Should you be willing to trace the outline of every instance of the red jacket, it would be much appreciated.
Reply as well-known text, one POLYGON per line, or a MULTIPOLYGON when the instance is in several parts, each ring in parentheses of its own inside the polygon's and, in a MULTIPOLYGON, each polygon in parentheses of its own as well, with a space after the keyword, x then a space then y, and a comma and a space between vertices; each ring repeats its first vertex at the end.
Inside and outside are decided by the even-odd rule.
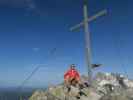
POLYGON ((64 75, 64 79, 74 78, 78 80, 80 79, 80 76, 77 70, 75 69, 69 69, 64 75))

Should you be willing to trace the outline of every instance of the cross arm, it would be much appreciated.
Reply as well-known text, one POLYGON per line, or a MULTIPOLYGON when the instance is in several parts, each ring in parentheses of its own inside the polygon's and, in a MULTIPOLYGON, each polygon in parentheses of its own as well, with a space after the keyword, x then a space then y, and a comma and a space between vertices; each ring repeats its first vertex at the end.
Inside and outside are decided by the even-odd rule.
MULTIPOLYGON (((99 17, 104 15, 107 14, 107 10, 105 9, 101 11, 95 15, 89 18, 88 17, 88 22, 90 22, 98 18, 99 17)), ((83 23, 85 22, 82 22, 70 28, 70 31, 74 31, 78 29, 85 24, 83 23)))

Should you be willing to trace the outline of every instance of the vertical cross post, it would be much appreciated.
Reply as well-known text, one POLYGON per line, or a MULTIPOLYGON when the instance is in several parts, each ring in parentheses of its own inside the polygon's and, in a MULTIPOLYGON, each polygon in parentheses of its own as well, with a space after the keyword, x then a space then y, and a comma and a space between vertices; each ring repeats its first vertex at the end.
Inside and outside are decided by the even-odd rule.
POLYGON ((91 49, 90 36, 89 24, 88 19, 88 11, 87 4, 87 0, 84 0, 83 10, 84 18, 84 25, 85 39, 85 51, 86 55, 85 53, 87 66, 88 71, 88 75, 90 79, 92 75, 91 67, 92 69, 91 56, 91 49))

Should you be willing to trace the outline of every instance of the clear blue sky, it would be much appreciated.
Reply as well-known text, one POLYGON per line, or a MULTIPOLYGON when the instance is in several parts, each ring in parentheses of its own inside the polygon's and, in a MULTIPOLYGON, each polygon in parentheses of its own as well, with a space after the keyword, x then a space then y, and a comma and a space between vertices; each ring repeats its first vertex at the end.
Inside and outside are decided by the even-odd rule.
MULTIPOLYGON (((77 64, 77 68, 82 74, 86 74, 86 69, 84 53, 84 34, 82 29, 78 32, 70 32, 69 29, 72 26, 78 23, 83 20, 82 4, 83 4, 82 0, 9 0, 0 0, 0 86, 3 87, 14 86, 18 86, 32 71, 36 67, 33 65, 42 63, 47 65, 41 67, 36 73, 28 82, 25 86, 44 86, 49 84, 60 83, 63 79, 63 74, 70 64, 73 63, 77 64), (57 48, 56 49, 55 53, 50 55, 49 53, 53 48, 57 48)), ((133 15, 132 11, 133 7, 133 0, 89 0, 89 6, 88 8, 90 16, 107 7, 108 13, 106 16, 101 17, 95 21, 90 23, 91 36, 92 42, 92 57, 93 63, 102 63, 103 67, 94 71, 114 72, 125 73, 125 69, 131 79, 133 75, 132 60, 133 62, 133 47, 132 45, 133 41, 132 36, 133 38, 133 20, 132 22, 133 15)))

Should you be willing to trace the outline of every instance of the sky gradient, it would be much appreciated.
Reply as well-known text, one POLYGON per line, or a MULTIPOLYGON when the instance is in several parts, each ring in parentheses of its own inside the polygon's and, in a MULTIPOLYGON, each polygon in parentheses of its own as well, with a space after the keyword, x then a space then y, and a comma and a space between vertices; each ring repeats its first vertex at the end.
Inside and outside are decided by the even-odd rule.
MULTIPOLYGON (((63 79, 63 74, 68 67, 72 63, 76 64, 78 69, 82 74, 86 74, 86 69, 84 53, 84 33, 82 28, 79 32, 70 32, 69 28, 74 25, 77 24, 83 20, 83 13, 82 9, 83 1, 81 0, 53 0, 55 1, 47 0, 1 0, 0 3, 0 86, 2 87, 19 86, 28 75, 33 71, 37 64, 47 64, 40 67, 40 68, 31 79, 27 82, 25 86, 32 86, 36 87, 45 86, 51 84, 60 83, 63 79)), ((91 38, 92 50, 92 57, 93 63, 102 63, 103 67, 99 69, 95 70, 95 72, 99 71, 108 72, 117 72, 127 74, 131 79, 133 75, 132 60, 133 62, 133 45, 132 47, 133 39, 133 28, 132 30, 133 23, 132 19, 133 17, 132 8, 133 0, 87 0, 90 2, 88 4, 89 16, 91 16, 102 10, 106 8, 108 10, 108 14, 106 16, 100 17, 96 20, 90 23, 91 38)))

